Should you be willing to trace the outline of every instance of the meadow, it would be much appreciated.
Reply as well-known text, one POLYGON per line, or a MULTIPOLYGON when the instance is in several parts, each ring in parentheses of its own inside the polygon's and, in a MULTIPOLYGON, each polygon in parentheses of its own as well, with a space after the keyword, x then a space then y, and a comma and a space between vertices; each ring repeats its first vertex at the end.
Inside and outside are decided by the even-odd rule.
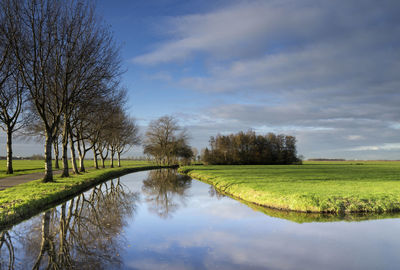
POLYGON ((278 209, 306 212, 337 213, 362 212, 374 212, 379 213, 400 211, 400 162, 394 161, 342 161, 340 162, 306 162, 302 165, 259 165, 227 166, 223 165, 215 166, 188 166, 180 168, 180 172, 188 174, 192 177, 214 185, 216 189, 237 198, 260 205, 278 209))

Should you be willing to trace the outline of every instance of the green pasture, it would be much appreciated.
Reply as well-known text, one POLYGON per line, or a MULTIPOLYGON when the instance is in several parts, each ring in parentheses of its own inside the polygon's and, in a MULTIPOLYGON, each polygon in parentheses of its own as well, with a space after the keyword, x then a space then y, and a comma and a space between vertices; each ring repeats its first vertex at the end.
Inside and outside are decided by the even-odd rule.
POLYGON ((400 162, 392 161, 342 161, 340 162, 307 162, 303 165, 287 165, 221 166, 189 166, 181 168, 181 172, 186 173, 192 177, 212 184, 218 189, 228 194, 246 201, 273 208, 306 212, 330 212, 334 213, 355 212, 389 212, 400 211, 400 162))

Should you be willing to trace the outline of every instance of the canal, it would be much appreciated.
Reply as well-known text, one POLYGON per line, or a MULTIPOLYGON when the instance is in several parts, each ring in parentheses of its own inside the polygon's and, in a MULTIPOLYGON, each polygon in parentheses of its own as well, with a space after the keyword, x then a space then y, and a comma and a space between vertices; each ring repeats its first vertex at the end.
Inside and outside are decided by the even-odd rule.
POLYGON ((167 169, 133 173, 101 184, 56 207, 44 212, 0 233, 0 269, 226 269, 397 269, 400 264, 400 220, 395 216, 370 216, 338 217, 275 211, 245 204, 220 194, 209 185, 167 169))

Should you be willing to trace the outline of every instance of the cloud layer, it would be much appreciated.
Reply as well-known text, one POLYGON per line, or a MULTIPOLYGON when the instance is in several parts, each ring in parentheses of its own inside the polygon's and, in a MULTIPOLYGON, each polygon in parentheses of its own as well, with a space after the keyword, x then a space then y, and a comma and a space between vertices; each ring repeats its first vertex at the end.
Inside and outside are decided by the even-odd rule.
MULTIPOLYGON (((355 157, 354 151, 365 156, 365 151, 381 152, 376 158, 395 157, 384 152, 400 149, 396 147, 386 147, 400 142, 398 138, 400 118, 400 43, 400 1, 321 1, 312 0, 300 1, 283 1, 248 1, 230 2, 226 7, 206 13, 169 18, 166 23, 167 39, 152 51, 138 56, 133 60, 136 64, 149 65, 159 72, 165 72, 170 64, 177 63, 185 67, 201 62, 205 66, 206 74, 173 74, 174 82, 168 81, 191 91, 199 91, 209 96, 211 102, 214 94, 225 95, 224 103, 203 108, 201 115, 215 120, 215 125, 222 121, 234 131, 240 128, 266 129, 295 132, 298 136, 300 148, 308 155, 339 155, 339 148, 344 155, 355 157)), ((202 129, 200 121, 196 127, 202 129)))

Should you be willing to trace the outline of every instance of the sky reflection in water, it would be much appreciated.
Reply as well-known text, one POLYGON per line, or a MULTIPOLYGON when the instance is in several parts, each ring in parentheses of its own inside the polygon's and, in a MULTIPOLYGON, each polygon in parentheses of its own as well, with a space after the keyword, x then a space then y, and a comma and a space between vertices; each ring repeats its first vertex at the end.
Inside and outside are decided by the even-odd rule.
MULTIPOLYGON (((58 207, 48 211, 1 233, 0 269, 7 269, 10 263, 17 269, 45 269, 47 265, 81 269, 396 269, 399 264, 400 240, 399 234, 400 220, 392 217, 358 222, 345 221, 301 223, 266 215, 230 198, 220 195, 208 185, 171 171, 165 170, 135 173, 103 184, 58 207)), ((309 217, 280 214, 273 212, 272 216, 282 216, 295 221, 310 221, 309 217)), ((316 220, 325 221, 319 216, 316 220)))

